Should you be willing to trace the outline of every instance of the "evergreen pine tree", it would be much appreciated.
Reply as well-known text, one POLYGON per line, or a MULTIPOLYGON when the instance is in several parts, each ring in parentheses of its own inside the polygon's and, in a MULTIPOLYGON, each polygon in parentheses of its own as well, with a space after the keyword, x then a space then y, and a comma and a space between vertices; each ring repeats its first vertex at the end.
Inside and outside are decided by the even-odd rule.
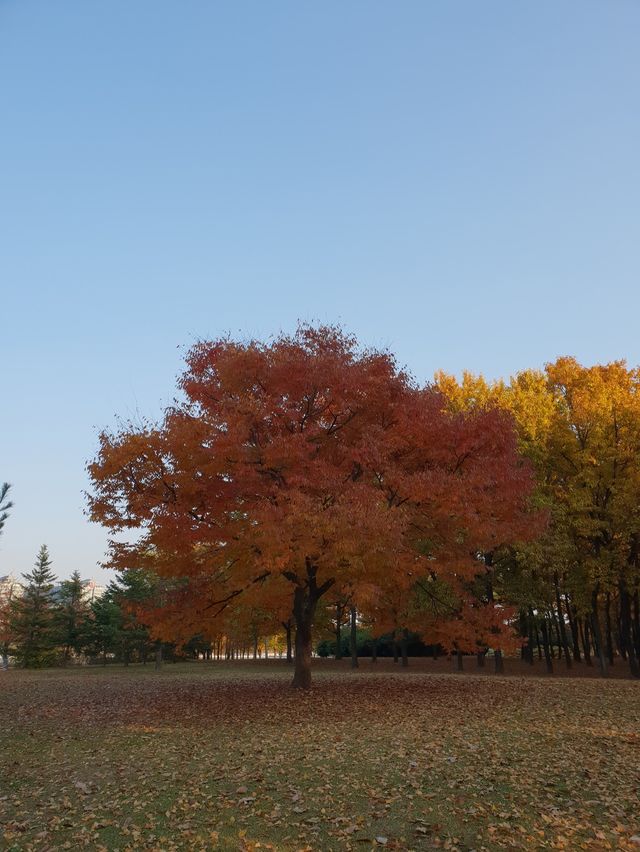
POLYGON ((118 577, 110 585, 111 594, 120 607, 122 614, 122 619, 120 629, 120 644, 122 657, 125 665, 129 663, 132 651, 137 650, 140 660, 145 662, 150 643, 148 627, 141 621, 136 607, 149 603, 153 598, 157 581, 154 575, 147 571, 130 569, 119 573, 118 577))
POLYGON ((66 665, 72 652, 78 653, 81 649, 88 627, 87 623, 90 607, 84 596, 84 589, 79 572, 75 570, 70 579, 61 582, 55 616, 57 643, 62 647, 63 655, 63 664, 66 665))
POLYGON ((22 574, 26 582, 23 595, 12 600, 12 630, 18 659, 24 667, 38 667, 51 664, 55 661, 54 606, 53 591, 55 576, 51 570, 51 562, 46 545, 41 545, 34 568, 29 574, 22 574))
POLYGON ((91 604, 87 627, 85 649, 89 655, 102 657, 102 663, 106 665, 109 655, 119 652, 119 643, 122 624, 122 612, 114 597, 112 583, 102 597, 94 599, 91 604))

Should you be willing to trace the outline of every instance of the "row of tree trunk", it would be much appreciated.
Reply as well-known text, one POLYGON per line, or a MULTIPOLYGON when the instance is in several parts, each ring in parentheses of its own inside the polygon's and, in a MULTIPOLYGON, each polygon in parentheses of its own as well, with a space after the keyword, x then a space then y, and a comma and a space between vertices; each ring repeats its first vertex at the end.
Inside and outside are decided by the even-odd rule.
POLYGON ((554 659, 563 659, 567 669, 571 669, 573 664, 582 662, 591 667, 595 659, 603 676, 607 676, 610 666, 614 665, 616 657, 627 662, 632 677, 640 677, 640 603, 637 589, 632 596, 625 583, 621 580, 615 598, 609 590, 602 594, 598 584, 592 590, 590 611, 580 613, 568 594, 561 594, 557 574, 554 578, 555 600, 544 612, 536 611, 531 607, 520 612, 520 630, 527 643, 523 645, 522 658, 533 664, 536 654, 540 660, 544 657, 548 671, 553 673, 554 659))
MULTIPOLYGON (((640 678, 640 603, 637 589, 631 595, 622 581, 615 596, 609 591, 602 594, 598 585, 592 591, 590 612, 579 612, 568 593, 562 591, 557 573, 553 576, 555 598, 544 611, 530 607, 520 612, 520 631, 523 638, 522 658, 531 664, 544 659, 548 673, 554 672, 554 661, 562 661, 569 670, 574 664, 583 662, 588 666, 599 665, 602 676, 606 676, 616 657, 627 662, 632 676, 640 678)), ((286 636, 286 660, 296 663, 296 677, 304 687, 309 676, 312 651, 311 632, 316 604, 301 596, 296 617, 282 623, 286 636), (294 656, 294 634, 296 652, 294 656)), ((336 659, 342 659, 342 629, 346 620, 349 630, 349 645, 352 669, 359 666, 357 647, 357 612, 355 607, 345 603, 337 603, 335 621, 336 659)), ((207 659, 245 659, 250 657, 251 649, 245 644, 237 644, 220 638, 204 653, 207 659)), ((406 628, 393 633, 393 661, 407 667, 409 632, 406 628)), ((493 655, 495 672, 501 673, 504 669, 503 655, 498 649, 493 655)), ((462 671, 464 656, 462 651, 455 651, 456 667, 462 671)), ((477 665, 483 668, 487 650, 478 650, 477 665)), ((371 661, 377 662, 377 641, 373 638, 371 661)), ((258 659, 259 638, 254 636, 253 658, 258 659)), ((266 642, 263 656, 268 657, 266 642)))

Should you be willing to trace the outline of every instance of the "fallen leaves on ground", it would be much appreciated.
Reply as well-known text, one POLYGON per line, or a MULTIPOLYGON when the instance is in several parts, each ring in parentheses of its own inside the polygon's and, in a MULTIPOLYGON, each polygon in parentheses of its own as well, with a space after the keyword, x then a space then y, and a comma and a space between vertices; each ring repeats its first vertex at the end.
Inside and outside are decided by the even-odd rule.
POLYGON ((401 850, 586 849, 638 849, 640 828, 640 686, 634 682, 471 677, 362 671, 351 673, 318 667, 314 687, 307 695, 290 691, 290 672, 278 663, 255 665, 169 665, 159 674, 142 669, 76 670, 34 673, 14 671, 1 675, 0 845, 7 850, 87 849, 104 850, 328 850, 385 849, 401 850))

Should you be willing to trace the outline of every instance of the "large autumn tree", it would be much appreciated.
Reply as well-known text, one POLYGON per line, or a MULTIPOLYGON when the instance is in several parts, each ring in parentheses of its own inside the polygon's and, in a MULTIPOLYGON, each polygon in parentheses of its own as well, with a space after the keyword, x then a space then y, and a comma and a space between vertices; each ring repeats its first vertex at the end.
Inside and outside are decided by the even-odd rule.
POLYGON ((318 601, 332 588, 349 589, 356 601, 361 591, 394 587, 410 591, 419 577, 470 580, 479 570, 478 555, 512 538, 526 513, 532 475, 518 455, 511 417, 498 410, 451 413, 435 390, 417 388, 388 352, 365 350, 338 328, 301 326, 294 336, 283 335, 269 343, 222 340, 200 343, 191 350, 179 385, 185 399, 168 410, 159 426, 139 428, 132 425, 101 435, 99 454, 89 468, 94 487, 90 500, 91 517, 118 532, 137 531, 135 544, 112 542, 111 564, 119 569, 151 568, 160 576, 178 579, 158 616, 165 632, 212 633, 215 620, 242 595, 268 609, 271 601, 281 610, 283 595, 289 595, 296 630, 294 687, 309 687, 312 631, 318 601))

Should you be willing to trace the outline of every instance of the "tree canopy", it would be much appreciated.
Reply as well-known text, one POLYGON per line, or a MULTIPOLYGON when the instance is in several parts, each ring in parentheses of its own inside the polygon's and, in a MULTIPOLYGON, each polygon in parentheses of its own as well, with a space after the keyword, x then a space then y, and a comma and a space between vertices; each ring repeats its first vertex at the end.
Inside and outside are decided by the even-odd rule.
MULTIPOLYGON (((471 607, 474 577, 485 569, 480 554, 529 537, 536 524, 528 499, 534 484, 532 466, 518 455, 516 431, 511 416, 498 407, 452 412, 438 389, 417 386, 388 352, 363 349, 339 328, 301 326, 294 336, 283 335, 268 343, 221 340, 200 343, 191 350, 179 386, 185 398, 167 410, 162 423, 102 433, 98 457, 88 467, 94 485, 90 501, 91 516, 116 532, 139 531, 135 542, 112 541, 111 564, 122 569, 152 568, 158 575, 177 582, 156 623, 172 639, 179 628, 192 634, 211 631, 216 620, 240 594, 265 608, 288 597, 296 628, 296 687, 310 684, 311 632, 319 600, 331 590, 345 590, 365 604, 389 592, 410 594, 417 581, 450 583, 462 606, 471 607)), ((491 600, 474 607, 477 619, 497 623, 491 600)))

